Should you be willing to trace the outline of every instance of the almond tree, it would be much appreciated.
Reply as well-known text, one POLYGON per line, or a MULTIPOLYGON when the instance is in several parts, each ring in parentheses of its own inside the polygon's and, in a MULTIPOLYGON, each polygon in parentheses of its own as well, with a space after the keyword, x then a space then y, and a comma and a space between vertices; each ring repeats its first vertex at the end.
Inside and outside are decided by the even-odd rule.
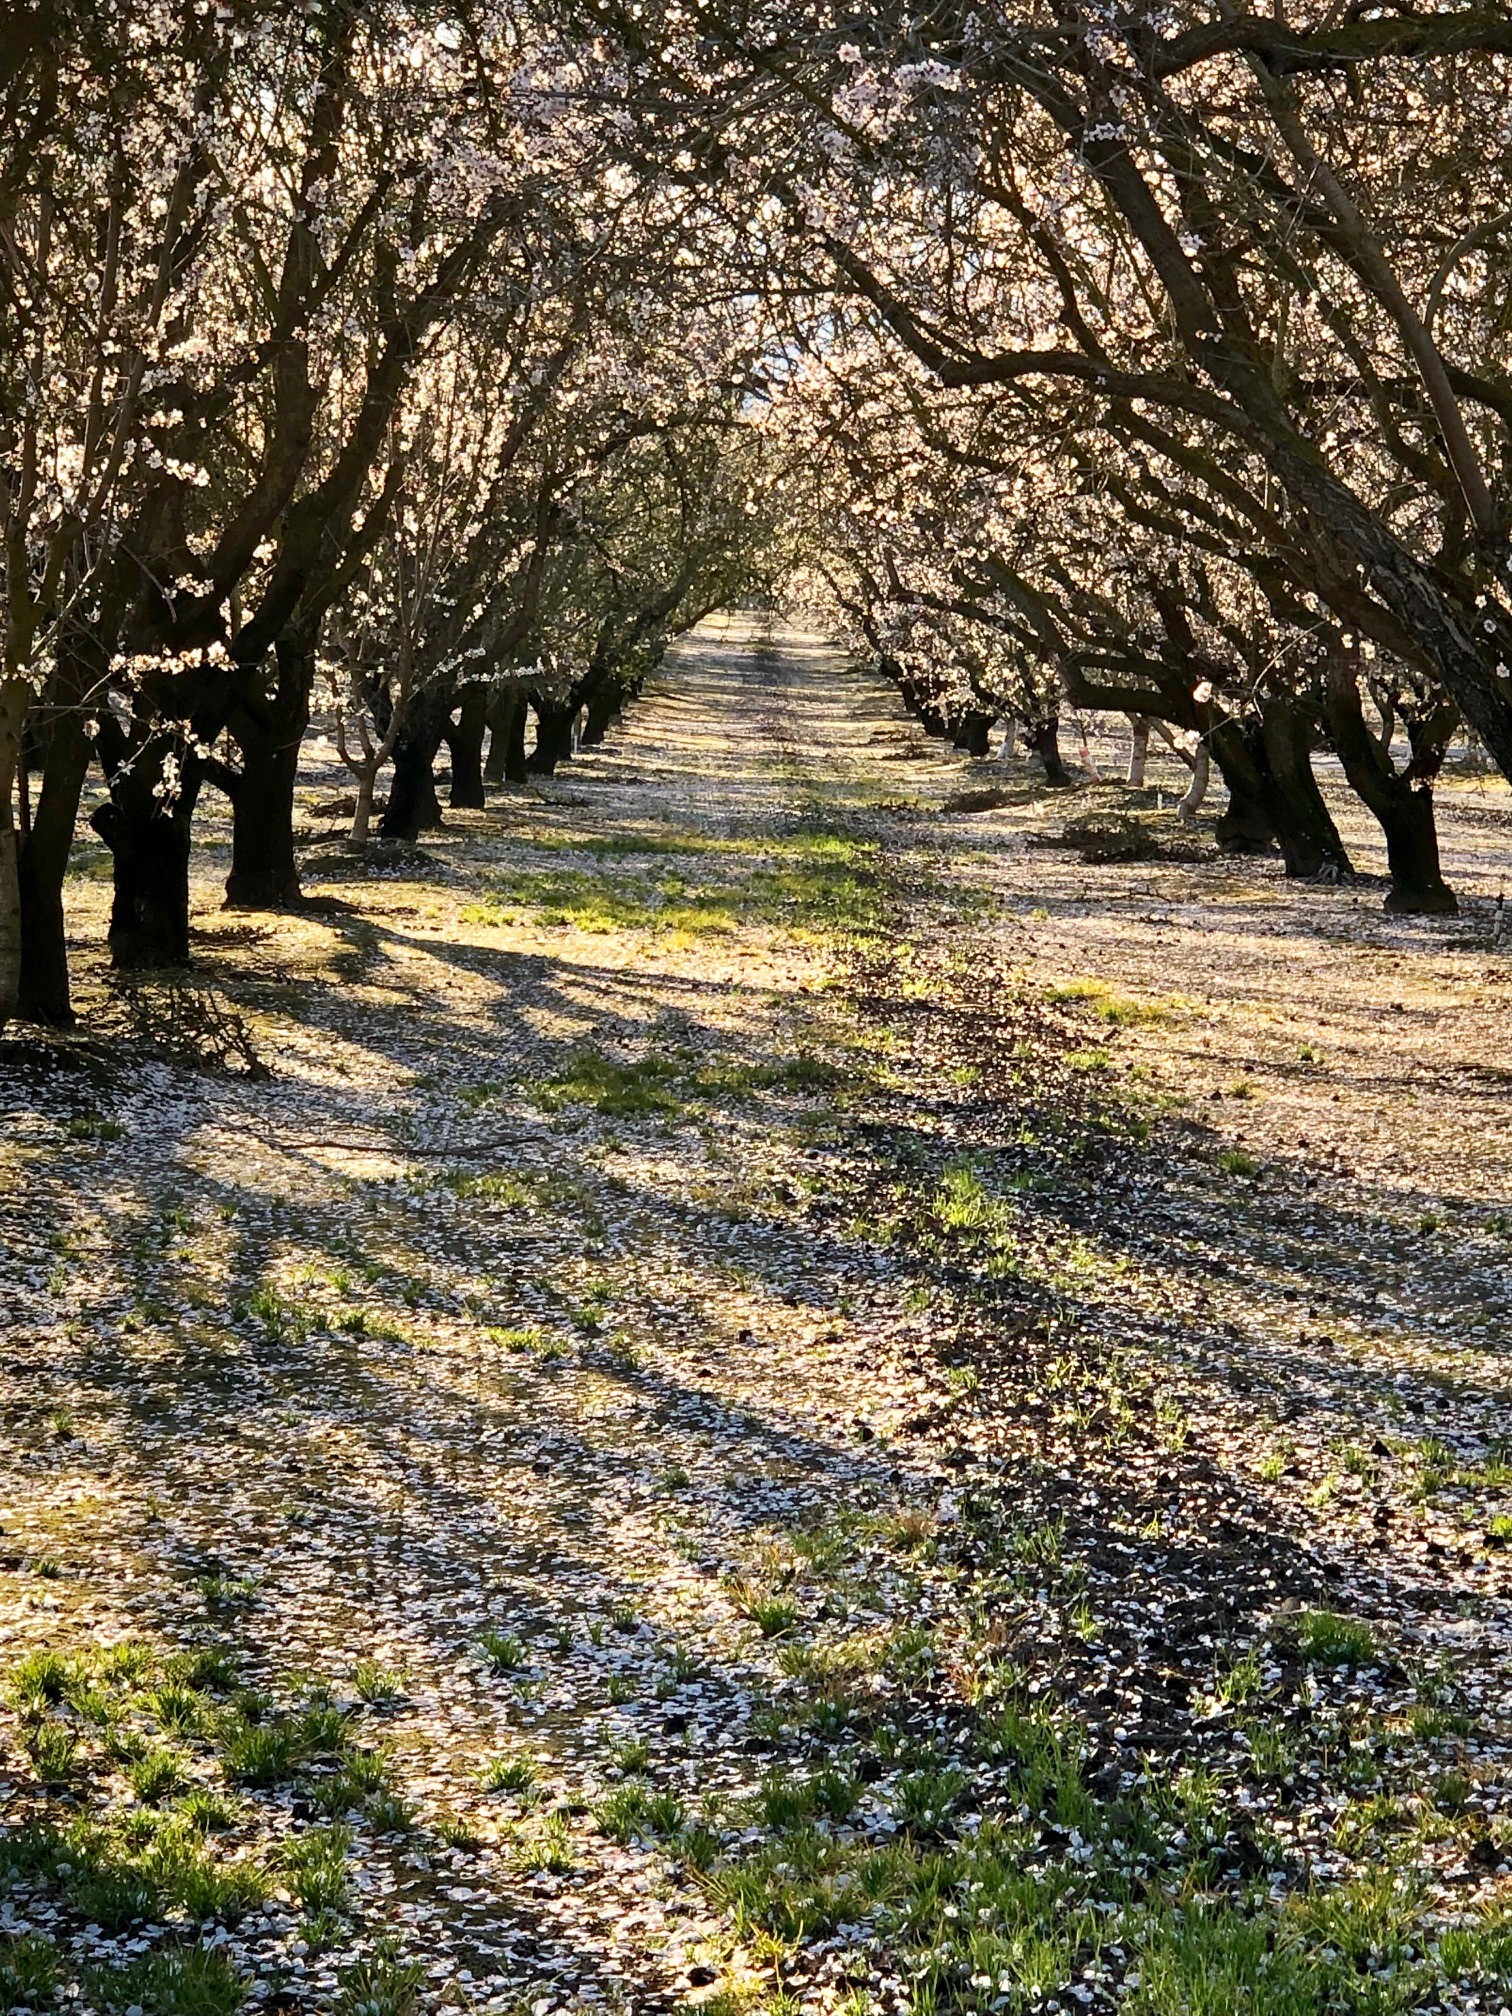
POLYGON ((1226 7, 982 11, 955 0, 917 14, 889 7, 851 18, 789 0, 734 7, 703 0, 660 22, 609 0, 591 10, 620 36, 643 144, 686 157, 720 226, 738 205, 785 296, 828 279, 835 296, 862 301, 937 387, 965 390, 1046 441, 1112 423, 1221 488, 1234 469, 1244 476, 1246 545, 1300 561, 1308 595, 1334 622, 1441 683, 1503 767, 1512 771, 1512 594, 1508 587, 1505 267, 1489 254, 1504 229, 1505 25, 1499 11, 1292 21, 1226 7))

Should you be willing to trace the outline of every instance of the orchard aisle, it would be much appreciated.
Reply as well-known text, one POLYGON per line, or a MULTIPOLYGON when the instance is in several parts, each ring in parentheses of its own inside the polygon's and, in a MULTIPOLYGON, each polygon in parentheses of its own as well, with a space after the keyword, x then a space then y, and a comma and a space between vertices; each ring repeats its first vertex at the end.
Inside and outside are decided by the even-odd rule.
MULTIPOLYGON (((306 782, 306 886, 337 902, 298 917, 223 919, 206 865, 195 954, 273 1075, 215 1076, 137 1047, 2 1045, 5 1376, 0 1623, 11 1669, 3 1768, 15 2006, 78 1983, 84 2007, 177 2006, 189 1928, 215 1927, 193 2008, 313 2009, 627 2007, 1182 2007, 1183 1986, 1226 1967, 1255 2008, 1319 2007, 1329 1962, 1381 1980, 1379 2009, 1466 2006, 1501 1965, 1506 1719, 1505 1311, 1506 981, 1481 919, 1391 926, 1357 898, 1202 859, 1097 870, 1031 845, 1066 817, 1017 772, 985 815, 948 810, 983 770, 921 741, 890 696, 808 640, 731 620, 690 639, 606 747, 362 874, 334 844, 331 771, 306 782), (1368 1077, 1373 1146, 1349 1149, 1332 1091, 1368 1077), (1378 1021, 1383 988, 1430 1028, 1443 1071, 1378 1021), (1291 1994, 1255 2002, 1255 1954, 1291 1994), (1196 1932, 1166 1900, 1210 1899, 1196 1932), (1277 960, 1306 991, 1278 1006, 1277 960)), ((73 896, 80 917, 102 898, 86 849, 73 896)))

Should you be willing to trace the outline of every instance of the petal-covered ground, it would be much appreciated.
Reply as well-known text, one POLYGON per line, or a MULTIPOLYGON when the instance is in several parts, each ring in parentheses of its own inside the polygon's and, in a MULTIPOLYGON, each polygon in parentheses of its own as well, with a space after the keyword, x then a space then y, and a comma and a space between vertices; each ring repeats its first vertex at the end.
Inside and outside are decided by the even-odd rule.
MULTIPOLYGON (((207 828, 190 980, 114 990, 97 959, 107 885, 87 845, 72 889, 85 1035, 0 1043, 2 1341, 0 2003, 34 2011, 494 2009, 1113 2009, 1154 2012, 1497 2010, 1512 1966, 1506 1350, 1512 1293, 1512 1007, 1498 893, 1512 853, 1505 791, 1467 775, 1444 791, 1445 863, 1464 900, 1458 919, 1387 919, 1377 885, 1289 888, 1275 863, 1223 861, 1167 815, 1165 859, 1089 866, 1053 840, 1071 815, 1147 802, 1113 784, 1055 797, 1016 767, 974 763, 922 740, 890 697, 811 640, 730 621, 686 642, 608 745, 392 858, 344 855, 334 761, 302 790, 308 912, 240 919, 215 908, 226 834, 207 828)), ((1369 831, 1344 820, 1358 861, 1378 866, 1369 831)))

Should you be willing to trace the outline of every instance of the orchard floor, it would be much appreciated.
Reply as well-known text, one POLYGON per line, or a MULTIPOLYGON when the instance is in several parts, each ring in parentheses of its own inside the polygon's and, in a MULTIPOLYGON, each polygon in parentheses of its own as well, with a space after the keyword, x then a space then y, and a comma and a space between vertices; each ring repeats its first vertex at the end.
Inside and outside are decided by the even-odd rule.
MULTIPOLYGON (((1112 784, 1067 795, 924 742, 889 695, 805 637, 705 625, 610 739, 542 786, 500 792, 404 857, 355 863, 340 850, 340 776, 319 745, 302 797, 310 910, 268 918, 220 912, 226 833, 207 818, 188 981, 121 995, 103 970, 103 858, 82 843, 70 897, 83 1025, 74 1042, 13 1030, 1 1045, 0 1642, 0 2006, 43 2011, 419 2010, 1136 2010, 1156 2016, 1499 2008, 1512 1993, 1512 1427, 1512 965, 1496 899, 1512 867, 1512 799, 1491 782, 1451 779, 1442 824, 1458 919, 1389 920, 1377 885, 1289 887, 1271 862, 1225 862, 1169 819, 1173 860, 1093 867, 1039 839, 1131 794, 1112 784), (182 1052, 230 1043, 231 1070, 197 1067, 182 1052), (946 809, 985 785, 1007 801, 983 814, 946 809)), ((1380 871, 1368 826, 1343 814, 1360 865, 1380 871)))

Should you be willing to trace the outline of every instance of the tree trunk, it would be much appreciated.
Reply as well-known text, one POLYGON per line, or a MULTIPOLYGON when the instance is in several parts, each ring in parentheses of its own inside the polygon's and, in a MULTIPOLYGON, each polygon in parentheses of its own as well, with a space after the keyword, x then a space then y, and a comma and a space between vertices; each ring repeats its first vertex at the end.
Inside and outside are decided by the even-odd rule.
POLYGON ((302 895, 294 846, 293 809, 301 738, 281 740, 260 734, 239 740, 242 762, 239 773, 220 772, 233 806, 232 862, 225 886, 225 907, 236 909, 274 909, 299 904, 302 895))
POLYGON ((617 680, 609 679, 603 682, 589 700, 586 720, 581 739, 582 747, 602 745, 610 725, 620 716, 625 698, 624 688, 617 680))
POLYGON ((1131 744, 1127 780, 1129 787, 1141 790, 1145 788, 1149 741, 1151 725, 1148 716, 1132 715, 1128 717, 1131 733, 1131 744))
MULTIPOLYGON (((1397 773, 1388 751, 1366 726, 1354 666, 1347 660, 1331 669, 1328 687, 1328 719, 1330 732, 1348 781, 1381 826, 1386 842, 1391 886, 1384 907, 1391 912, 1407 914, 1456 914, 1457 899, 1442 877, 1431 783, 1426 776, 1397 773)), ((1451 716, 1445 716, 1424 763, 1436 771, 1447 742, 1451 716)))
POLYGON ((528 772, 538 775, 552 775, 560 763, 571 756, 573 726, 579 710, 577 703, 546 701, 532 694, 531 703, 537 716, 536 744, 528 762, 528 772))
POLYGON ((1238 855, 1256 855, 1270 852, 1277 838, 1268 803, 1267 781, 1255 734, 1247 734, 1237 721, 1223 719, 1213 725, 1206 740, 1229 793, 1228 804, 1217 820, 1216 837, 1221 852, 1238 855))
POLYGON ((1353 879, 1354 871, 1343 842, 1324 801, 1311 766, 1312 724, 1303 708, 1290 698, 1274 697, 1261 703, 1261 740, 1272 787, 1271 814, 1289 878, 1353 879))
POLYGON ((1044 767, 1047 784, 1056 788, 1069 786, 1072 780, 1063 763, 1058 745, 1059 715, 1051 715, 1040 721, 1026 724, 1026 737, 1031 749, 1044 767))
POLYGON ((433 765, 449 719, 451 696, 444 688, 423 693, 412 700, 405 727, 395 741, 392 757, 393 769, 388 802, 379 827, 380 837, 415 842, 422 831, 438 829, 444 823, 433 774, 433 765))
POLYGON ((113 964, 121 970, 186 965, 189 957, 189 907, 188 878, 193 810, 199 787, 199 765, 190 753, 183 754, 180 784, 175 797, 156 797, 153 786, 162 781, 166 744, 156 755, 151 743, 111 778, 111 798, 94 813, 92 823, 114 858, 114 892, 108 935, 113 964))
POLYGON ((487 758, 484 767, 485 784, 500 785, 508 779, 508 752, 514 717, 521 708, 520 696, 513 688, 499 688, 491 692, 487 701, 487 722, 490 733, 487 758))
POLYGON ((460 809, 484 809, 486 805, 482 757, 484 737, 487 727, 488 693, 485 684, 473 683, 461 689, 459 719, 448 723, 445 734, 451 757, 450 807, 460 809))
POLYGON ((17 678, 0 683, 0 1029, 15 1015, 20 997, 22 960, 22 929, 19 866, 20 843, 15 824, 15 791, 20 764, 25 718, 33 694, 28 682, 17 678))
POLYGON ((353 849, 362 849, 368 843, 377 776, 377 765, 375 761, 357 775, 352 824, 346 844, 353 849))
POLYGON ((1194 822, 1208 790, 1210 773, 1210 757, 1206 743, 1200 743, 1193 759, 1191 783, 1176 807, 1179 816, 1188 823, 1194 822))
POLYGON ((90 746, 76 691, 70 683, 46 731, 41 788, 34 817, 21 852, 19 867, 22 941, 19 1012, 25 1019, 69 1027, 74 1019, 71 1004, 63 891, 77 819, 79 802, 90 759, 90 746))
POLYGON ((513 705, 504 729, 504 775, 507 783, 525 783, 529 774, 525 745, 525 738, 528 719, 528 703, 524 694, 517 691, 513 697, 513 705))
POLYGON ((990 754, 990 735, 994 717, 974 710, 960 717, 952 733, 953 746, 973 757, 985 757, 990 754))
POLYGON ((291 632, 278 639, 274 653, 276 673, 271 692, 252 687, 228 721, 241 755, 240 771, 219 773, 233 807, 232 861, 225 888, 227 908, 272 909, 300 903, 301 895, 294 843, 294 799, 301 746, 308 725, 315 660, 312 640, 291 632))
POLYGON ((0 1030, 16 1015, 20 999, 23 946, 18 866, 19 842, 14 824, 8 821, 0 825, 0 1030))
POLYGON ((1018 751, 1018 722, 1011 716, 1006 719, 1003 741, 999 753, 999 761, 1006 762, 1017 759, 1018 751))

